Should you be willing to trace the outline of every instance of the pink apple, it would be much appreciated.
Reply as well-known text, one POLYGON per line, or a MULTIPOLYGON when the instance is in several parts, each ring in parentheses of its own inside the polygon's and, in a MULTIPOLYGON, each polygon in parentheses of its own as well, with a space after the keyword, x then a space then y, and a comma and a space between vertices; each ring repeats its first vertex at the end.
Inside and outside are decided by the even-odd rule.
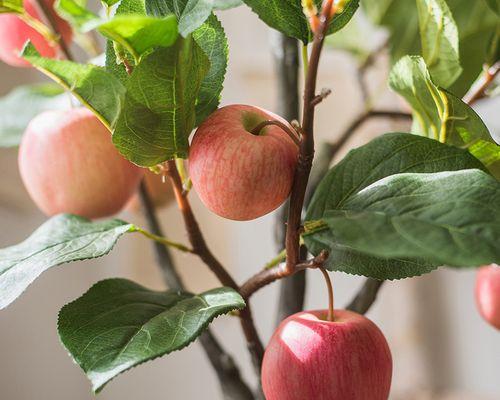
POLYGON ((492 265, 481 267, 477 273, 475 294, 477 306, 482 317, 495 328, 500 330, 500 266, 493 264, 492 265))
POLYGON ((111 134, 92 112, 82 107, 70 110, 44 112, 33 119, 25 131, 19 152, 19 166, 22 179, 32 199, 45 214, 71 213, 90 218, 96 218, 113 215, 121 210, 135 192, 143 175, 143 169, 137 167, 122 157, 112 143, 111 134))
POLYGON ((392 359, 389 347, 382 333, 374 323, 359 314, 343 310, 336 310, 334 323, 326 320, 327 310, 297 313, 284 320, 273 335, 265 353, 262 368, 262 383, 266 400, 388 400, 392 375, 392 359))
MULTIPOLYGON (((41 55, 50 58, 56 58, 59 54, 59 50, 57 46, 52 45, 38 32, 14 14, 0 14, 0 59, 9 65, 21 67, 30 65, 28 62, 19 57, 19 53, 23 48, 25 43, 30 40, 41 55)), ((58 29, 62 36, 63 40, 68 44, 71 40, 72 34, 70 26, 53 11, 53 16, 57 23, 58 29)), ((42 20, 40 13, 33 0, 24 0, 24 6, 27 13, 38 20, 42 20)), ((52 9, 55 0, 44 0, 47 5, 52 9)))
POLYGON ((273 125, 263 128, 258 135, 250 133, 260 122, 267 120, 278 120, 289 127, 288 123, 279 116, 257 107, 246 105, 230 105, 222 108, 213 113, 197 130, 192 141, 189 160, 189 170, 194 188, 207 208, 220 216, 234 220, 251 220, 267 214, 281 205, 290 193, 297 161, 298 147, 290 137, 279 127, 273 125))

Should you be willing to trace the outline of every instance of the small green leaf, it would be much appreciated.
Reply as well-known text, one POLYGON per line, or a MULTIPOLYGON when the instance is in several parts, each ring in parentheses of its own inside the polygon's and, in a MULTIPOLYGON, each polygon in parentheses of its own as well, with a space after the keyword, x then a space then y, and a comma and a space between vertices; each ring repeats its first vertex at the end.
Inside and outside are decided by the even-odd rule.
POLYGON ((228 45, 226 36, 223 28, 216 16, 212 14, 203 25, 193 32, 193 37, 197 44, 205 53, 209 59, 210 63, 210 68, 202 83, 196 104, 196 125, 201 124, 212 112, 216 110, 219 104, 228 62, 228 45))
POLYGON ((0 98, 0 147, 14 147, 19 145, 23 134, 28 124, 35 116, 44 111, 58 109, 67 109, 71 106, 69 97, 64 94, 64 90, 59 85, 49 83, 21 86, 13 90, 3 98, 0 98), (23 110, 22 114, 18 110, 23 110))
POLYGON ((110 7, 114 5, 119 2, 121 1, 119 0, 101 0, 102 3, 108 7, 110 7))
MULTIPOLYGON (((399 173, 430 173, 444 171, 454 171, 474 168, 479 169, 484 168, 480 162, 465 150, 443 144, 431 139, 405 133, 391 133, 378 137, 365 145, 348 153, 346 157, 329 171, 318 187, 307 210, 306 221, 314 221, 323 220, 328 211, 340 209, 349 198, 380 179, 399 173)), ((332 270, 337 270, 355 274, 360 274, 378 279, 398 279, 422 274, 435 269, 436 265, 422 260, 376 258, 352 250, 336 243, 329 228, 303 237, 310 252, 316 255, 323 249, 331 249, 327 267, 332 270)))
POLYGON ((64 214, 53 217, 33 232, 31 236, 21 243, 0 250, 0 309, 4 308, 14 301, 39 275, 48 269, 68 262, 89 259, 104 256, 111 250, 120 236, 135 229, 132 225, 116 219, 112 220, 95 222, 73 215, 64 214))
POLYGON ((96 115, 110 130, 119 114, 125 93, 125 89, 119 80, 109 73, 103 68, 89 64, 85 65, 65 60, 58 60, 41 57, 33 45, 29 41, 23 51, 22 56, 36 68, 48 76, 75 95, 83 104, 93 111, 96 115))
POLYGON ((195 112, 196 100, 203 80, 210 67, 209 61, 205 54, 191 37, 185 38, 179 37, 175 45, 168 48, 160 48, 145 57, 136 68, 126 83, 127 91, 124 105, 113 134, 113 143, 126 158, 140 166, 151 167, 172 158, 188 158, 188 138, 195 125, 195 112))
MULTIPOLYGON (((244 0, 245 3, 269 26, 289 36, 294 37, 307 44, 312 38, 307 19, 304 15, 301 0, 244 0)), ((350 0, 345 5, 342 11, 334 17, 327 34, 331 34, 343 28, 350 20, 355 13, 359 5, 359 0, 350 0)), ((315 0, 317 7, 321 8, 322 0, 315 0)))
POLYGON ((23 1, 21 0, 0 0, 0 13, 23 13, 24 11, 23 1))
POLYGON ((390 258, 423 258, 432 263, 457 267, 468 267, 500 262, 500 183, 488 174, 477 169, 429 174, 417 174, 413 173, 393 175, 376 182, 352 196, 337 210, 328 211, 325 216, 325 220, 329 226, 335 241, 340 244, 369 255, 390 258))
POLYGON ((483 162, 496 177, 500 179, 500 148, 493 139, 483 122, 474 110, 454 95, 436 86, 433 82, 422 58, 415 56, 411 57, 407 56, 400 60, 392 69, 389 80, 391 88, 404 97, 411 105, 414 115, 414 121, 413 132, 462 148, 468 148, 471 153, 483 162))
POLYGON ((97 28, 103 35, 123 46, 134 58, 138 64, 141 56, 156 47, 169 47, 174 43, 177 37, 177 21, 174 15, 166 17, 158 18, 140 15, 129 14, 116 16, 110 21, 102 24, 97 28))
POLYGON ((55 8, 58 14, 67 21, 80 32, 87 32, 95 28, 104 21, 97 15, 87 9, 77 0, 58 0, 55 4, 55 8))
POLYGON ((440 86, 444 88, 451 86, 462 73, 459 56, 459 44, 458 29, 448 6, 444 0, 417 0, 417 6, 419 18, 420 33, 423 57, 428 67, 433 80, 440 86))
POLYGON ((244 5, 243 0, 214 0, 213 3, 213 8, 217 10, 225 10, 241 6, 243 3, 244 5))
POLYGON ((61 340, 75 361, 83 370, 91 381, 94 391, 98 392, 112 379, 126 370, 145 362, 183 348, 195 340, 215 317, 245 307, 245 302, 237 292, 229 288, 219 288, 196 295, 174 291, 159 292, 147 289, 133 282, 123 279, 108 279, 98 283, 80 298, 62 308, 59 315, 58 329, 61 340))
POLYGON ((182 36, 186 37, 204 23, 211 14, 214 7, 213 0, 145 0, 146 9, 148 14, 158 16, 162 16, 170 14, 174 14, 177 16, 179 23, 179 31, 182 36))

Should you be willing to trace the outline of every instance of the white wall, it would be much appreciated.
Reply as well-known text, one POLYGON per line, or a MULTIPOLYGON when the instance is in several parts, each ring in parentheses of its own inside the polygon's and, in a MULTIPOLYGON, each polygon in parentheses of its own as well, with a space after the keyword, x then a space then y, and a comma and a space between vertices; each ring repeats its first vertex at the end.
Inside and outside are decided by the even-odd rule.
MULTIPOLYGON (((474 272, 470 271, 458 272, 444 269, 420 278, 387 283, 369 315, 384 331, 392 348, 395 365, 393 391, 393 399, 500 399, 500 334, 481 321, 475 310, 473 300, 474 272)), ((15 303, 0 313, 0 399, 5 400, 80 400, 93 398, 87 380, 59 343, 56 330, 57 311, 67 302, 79 296, 98 280, 108 277, 128 277, 153 288, 163 288, 160 276, 155 267, 149 243, 145 239, 131 235, 122 239, 110 256, 102 259, 66 265, 45 273, 15 303)), ((102 400, 155 399, 219 399, 217 384, 199 344, 194 344, 182 351, 143 365, 115 379, 99 396, 102 400)), ((222 103, 249 103, 273 109, 275 104, 274 73, 269 50, 269 30, 245 8, 223 13, 222 18, 230 43, 230 65, 222 103)), ((203 208, 193 192, 192 201, 210 245, 240 282, 255 272, 276 253, 272 233, 273 215, 252 222, 236 223, 218 218, 203 208)), ((317 133, 321 140, 333 140, 355 116, 360 104, 354 76, 354 65, 345 55, 329 51, 322 61, 320 86, 332 87, 334 93, 318 108, 317 133)), ((26 236, 45 219, 34 207, 23 189, 18 176, 15 150, 0 150, 0 247, 15 244, 26 236)), ((213 326, 218 336, 240 361, 246 378, 254 380, 237 320, 228 317, 217 319, 213 326)), ((192 290, 201 290, 216 286, 215 280, 200 262, 191 256, 175 255, 180 271, 192 290)), ((277 284, 257 294, 253 301, 259 329, 265 341, 272 334, 277 284)), ((40 78, 36 72, 9 68, 0 64, 0 95, 21 81, 40 78)), ((336 272, 333 276, 338 306, 346 304, 362 280, 336 272)), ((309 276, 307 308, 326 307, 326 292, 319 274, 312 272, 309 276)), ((160 215, 170 238, 185 241, 181 220, 173 206, 160 215)), ((387 123, 369 123, 357 141, 364 142, 373 136, 398 128, 387 123)), ((380 102, 386 106, 398 104, 394 96, 383 91, 380 102)), ((379 73, 370 74, 371 86, 379 87, 377 77, 384 74, 385 65, 381 62, 379 73)), ((141 218, 125 215, 122 217, 142 223, 141 218)))

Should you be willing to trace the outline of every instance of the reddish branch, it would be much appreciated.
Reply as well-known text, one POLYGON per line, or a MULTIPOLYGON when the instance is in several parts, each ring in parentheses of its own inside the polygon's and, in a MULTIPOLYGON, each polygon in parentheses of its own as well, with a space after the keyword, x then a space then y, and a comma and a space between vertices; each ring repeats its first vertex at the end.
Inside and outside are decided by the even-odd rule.
POLYGON ((264 127, 273 125, 278 127, 282 129, 294 142, 297 146, 300 146, 300 138, 298 134, 291 129, 290 128, 290 127, 283 123, 277 120, 265 120, 260 123, 253 129, 252 129, 251 133, 255 135, 259 135, 259 134, 264 127))
MULTIPOLYGON (((172 160, 167 162, 167 172, 172 183, 178 206, 182 214, 186 228, 189 240, 194 252, 209 268, 223 285, 239 291, 239 286, 210 250, 207 245, 198 223, 194 215, 186 193, 184 192, 182 182, 174 161, 172 160)), ((250 306, 248 303, 246 308, 240 311, 240 319, 244 334, 256 368, 259 371, 264 352, 264 348, 254 324, 250 306)))
POLYGON ((486 70, 482 77, 471 89, 464 97, 463 100, 466 103, 470 105, 474 103, 484 97, 488 88, 493 82, 500 71, 500 61, 498 61, 486 70))

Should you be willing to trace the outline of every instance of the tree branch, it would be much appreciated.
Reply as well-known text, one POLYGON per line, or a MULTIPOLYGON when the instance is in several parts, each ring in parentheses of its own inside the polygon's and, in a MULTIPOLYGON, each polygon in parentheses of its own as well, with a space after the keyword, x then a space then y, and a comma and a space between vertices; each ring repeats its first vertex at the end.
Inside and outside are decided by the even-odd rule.
POLYGON ((360 290, 345 309, 356 312, 360 314, 365 314, 370 308, 375 301, 378 293, 384 281, 376 280, 368 277, 360 290))
POLYGON ((468 104, 471 105, 477 101, 485 97, 486 91, 493 82, 500 71, 500 61, 498 61, 486 70, 483 75, 481 79, 477 82, 473 86, 465 96, 464 95, 463 101, 468 104))
MULTIPOLYGON (((223 285, 239 291, 239 286, 223 266, 212 253, 208 247, 191 208, 187 195, 183 190, 182 182, 176 166, 175 161, 171 160, 166 163, 166 169, 171 181, 177 201, 178 205, 183 217, 189 240, 194 252, 209 268, 223 285)), ((264 347, 260 339, 254 323, 250 306, 247 302, 247 307, 239 312, 241 325, 246 339, 248 348, 251 354, 254 366, 259 375, 264 352, 264 347)))

